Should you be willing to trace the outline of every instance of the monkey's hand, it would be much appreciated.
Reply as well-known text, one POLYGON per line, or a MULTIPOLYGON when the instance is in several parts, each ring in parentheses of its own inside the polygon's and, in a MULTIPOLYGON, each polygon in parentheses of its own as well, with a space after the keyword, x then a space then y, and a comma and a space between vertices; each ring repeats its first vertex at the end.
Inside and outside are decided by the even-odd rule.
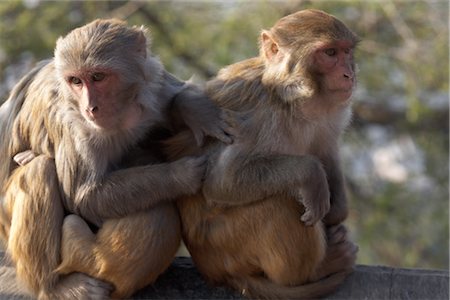
POLYGON ((203 144, 205 136, 210 136, 218 139, 227 144, 231 144, 233 140, 234 129, 231 122, 233 118, 230 112, 227 112, 219 107, 205 95, 203 91, 193 85, 188 84, 175 98, 172 105, 172 112, 176 117, 174 119, 181 117, 183 123, 192 131, 199 146, 203 144))
POLYGON ((25 165, 31 161, 36 157, 36 155, 33 151, 29 150, 25 150, 27 151, 20 152, 16 154, 13 158, 13 159, 18 165, 23 166, 25 165))
POLYGON ((308 226, 310 226, 323 219, 330 209, 330 194, 326 178, 323 178, 323 180, 317 180, 309 185, 303 188, 299 192, 298 190, 296 198, 304 207, 304 212, 300 219, 308 226))
POLYGON ((202 185, 206 170, 207 156, 201 156, 199 157, 185 157, 170 163, 170 171, 172 176, 176 183, 180 185, 185 192, 185 194, 193 194, 197 192, 202 185))
POLYGON ((341 224, 339 225, 331 226, 326 229, 327 241, 327 249, 326 260, 328 265, 333 265, 338 266, 343 271, 351 272, 354 266, 357 256, 358 246, 353 243, 350 239, 346 228, 341 224))
POLYGON ((198 146, 202 146, 205 136, 210 136, 219 140, 227 144, 233 143, 233 136, 235 135, 234 128, 232 124, 233 117, 231 112, 222 110, 216 106, 211 102, 205 102, 201 110, 196 111, 184 116, 185 123, 190 129, 194 135, 198 146))

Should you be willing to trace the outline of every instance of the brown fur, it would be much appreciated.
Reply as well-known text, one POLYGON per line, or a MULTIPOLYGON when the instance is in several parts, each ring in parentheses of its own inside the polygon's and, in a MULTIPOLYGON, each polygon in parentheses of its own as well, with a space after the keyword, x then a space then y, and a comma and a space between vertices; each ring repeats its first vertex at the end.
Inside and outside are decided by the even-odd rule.
POLYGON ((354 83, 354 65, 351 53, 357 42, 356 36, 334 17, 316 10, 305 10, 283 18, 270 31, 263 31, 261 38, 261 55, 227 67, 220 71, 218 76, 207 84, 207 94, 222 108, 235 111, 242 120, 238 136, 232 146, 212 142, 203 149, 196 148, 189 133, 185 132, 167 141, 167 151, 172 159, 188 154, 209 153, 208 169, 202 192, 194 196, 182 197, 177 203, 181 214, 183 238, 199 270, 212 282, 226 283, 251 297, 262 298, 309 298, 324 295, 334 290, 351 271, 356 257, 356 246, 348 239, 345 227, 340 224, 348 216, 343 177, 339 165, 338 144, 339 136, 348 123, 351 114, 348 100, 354 83), (338 63, 333 65, 338 56, 338 63))
POLYGON ((35 295, 43 299, 78 299, 107 297, 112 289, 104 281, 114 285, 113 297, 128 297, 136 290, 154 281, 170 263, 178 247, 180 239, 180 225, 178 213, 171 200, 182 195, 196 192, 200 186, 205 166, 203 157, 188 157, 169 163, 161 163, 156 151, 147 152, 143 157, 133 158, 129 151, 147 138, 151 129, 165 126, 170 130, 169 113, 181 119, 175 122, 189 127, 200 143, 204 135, 212 135, 226 142, 231 139, 224 130, 226 125, 220 117, 221 111, 204 97, 200 90, 179 81, 164 70, 160 62, 148 52, 144 28, 127 27, 125 23, 117 20, 98 20, 73 31, 57 42, 54 59, 41 63, 14 88, 9 98, 0 108, 1 138, 0 154, 2 158, 0 166, 1 203, 0 234, 7 244, 7 250, 16 266, 19 279, 23 280, 35 295), (192 114, 206 114, 208 118, 194 121, 190 119, 192 114), (94 235, 85 220, 99 227, 98 233, 94 235), (124 160, 125 153, 132 157, 124 160), (138 166, 143 160, 148 164, 138 166), (66 212, 77 215, 65 216, 66 212))

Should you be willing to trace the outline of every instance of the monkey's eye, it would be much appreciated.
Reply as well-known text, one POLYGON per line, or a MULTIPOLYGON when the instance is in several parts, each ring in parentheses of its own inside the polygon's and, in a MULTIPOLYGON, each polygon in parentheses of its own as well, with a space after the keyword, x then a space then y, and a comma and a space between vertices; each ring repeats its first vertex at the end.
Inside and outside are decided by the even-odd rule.
POLYGON ((324 51, 326 55, 327 54, 329 56, 335 56, 337 53, 336 49, 332 48, 328 48, 330 49, 327 49, 324 51))
POLYGON ((105 74, 103 73, 94 73, 92 76, 92 80, 95 81, 101 81, 105 78, 105 74))
POLYGON ((82 83, 81 79, 72 76, 68 78, 68 82, 71 84, 80 85, 82 83))

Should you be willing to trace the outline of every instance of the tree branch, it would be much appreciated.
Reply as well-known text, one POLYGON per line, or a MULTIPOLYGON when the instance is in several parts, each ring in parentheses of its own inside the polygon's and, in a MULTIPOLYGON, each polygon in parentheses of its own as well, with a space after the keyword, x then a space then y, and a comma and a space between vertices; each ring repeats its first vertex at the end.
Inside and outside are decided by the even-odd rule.
MULTIPOLYGON (((177 48, 173 49, 174 53, 177 57, 182 59, 185 63, 190 65, 201 73, 205 78, 209 78, 215 76, 215 71, 200 63, 200 57, 190 52, 185 51, 181 51, 177 48)), ((158 15, 150 11, 146 6, 139 7, 139 13, 140 13, 161 32, 162 39, 163 37, 166 43, 170 45, 176 44, 170 33, 166 28, 163 23, 160 19, 158 15)))

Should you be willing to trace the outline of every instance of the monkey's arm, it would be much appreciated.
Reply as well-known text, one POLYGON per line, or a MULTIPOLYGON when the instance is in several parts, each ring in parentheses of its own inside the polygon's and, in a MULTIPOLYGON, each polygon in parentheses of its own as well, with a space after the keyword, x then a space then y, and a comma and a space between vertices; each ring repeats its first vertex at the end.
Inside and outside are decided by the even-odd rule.
POLYGON ((328 183, 330 190, 330 210, 324 218, 324 223, 329 226, 341 223, 347 218, 348 213, 347 202, 347 198, 345 190, 345 181, 340 164, 340 160, 337 151, 333 151, 334 154, 320 158, 325 168, 327 175, 328 183))
POLYGON ((132 213, 145 210, 163 201, 171 201, 182 195, 195 193, 200 188, 206 161, 204 157, 187 157, 171 163, 164 163, 123 169, 113 172, 103 180, 98 182, 89 182, 80 186, 75 197, 74 211, 94 224, 100 225, 105 219, 122 217, 132 213))
POLYGON ((237 155, 233 158, 230 150, 225 150, 216 158, 207 174, 203 187, 203 191, 207 200, 214 203, 229 205, 240 205, 261 200, 277 194, 283 194, 291 196, 299 200, 305 207, 305 212, 301 219, 308 225, 312 224, 323 218, 328 211, 330 205, 328 184, 325 172, 319 160, 314 157, 306 155, 299 156, 285 155, 237 155))

